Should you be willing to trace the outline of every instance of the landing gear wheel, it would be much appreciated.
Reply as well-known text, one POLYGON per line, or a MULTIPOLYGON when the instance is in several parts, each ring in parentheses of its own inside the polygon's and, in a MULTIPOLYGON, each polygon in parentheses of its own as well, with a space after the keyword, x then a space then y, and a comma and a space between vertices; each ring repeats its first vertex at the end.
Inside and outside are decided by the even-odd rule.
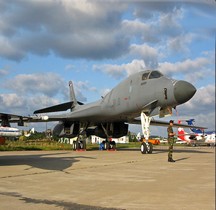
POLYGON ((115 150, 116 150, 116 142, 115 141, 111 141, 110 144, 110 149, 115 150))
POLYGON ((110 148, 110 142, 108 141, 107 140, 104 146, 106 146, 104 148, 105 150, 109 150, 110 148))
POLYGON ((73 141, 73 150, 75 151, 77 149, 77 145, 76 142, 78 141, 73 141))
POLYGON ((82 141, 82 149, 85 150, 86 150, 86 140, 82 140, 81 143, 82 141))
POLYGON ((76 150, 79 150, 80 148, 80 144, 78 140, 76 142, 76 150))
POLYGON ((146 143, 147 148, 147 152, 148 154, 152 154, 153 148, 153 146, 151 142, 147 142, 149 143, 146 143))
POLYGON ((140 149, 142 154, 146 154, 147 152, 147 146, 145 142, 144 142, 141 144, 141 148, 140 149))

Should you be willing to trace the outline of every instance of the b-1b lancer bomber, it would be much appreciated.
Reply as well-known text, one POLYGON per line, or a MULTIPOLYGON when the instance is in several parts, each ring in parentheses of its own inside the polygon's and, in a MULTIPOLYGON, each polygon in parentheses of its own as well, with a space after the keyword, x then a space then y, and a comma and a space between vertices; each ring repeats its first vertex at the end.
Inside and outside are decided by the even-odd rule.
MULTIPOLYGON (((144 137, 147 141, 141 144, 141 153, 152 153, 152 144, 148 141, 150 133, 149 129, 150 125, 167 126, 168 123, 152 119, 153 116, 159 115, 160 118, 172 114, 172 109, 186 102, 192 98, 196 91, 196 88, 188 82, 180 80, 176 80, 168 78, 158 71, 154 70, 149 70, 147 71, 141 71, 130 76, 121 82, 106 95, 97 101, 88 104, 84 104, 76 100, 73 85, 71 81, 69 82, 70 94, 70 101, 68 102, 45 108, 35 111, 33 116, 28 117, 16 115, 17 118, 13 115, 1 113, 2 119, 0 121, 8 126, 10 122, 19 122, 19 125, 22 125, 24 121, 34 122, 55 121, 60 121, 53 130, 54 134, 60 137, 68 137, 70 138, 77 137, 77 139, 74 143, 74 149, 85 148, 85 141, 79 139, 84 132, 86 136, 95 135, 107 139, 105 147, 108 149, 113 146, 115 146, 115 142, 107 140, 111 138, 118 138, 127 135, 129 124, 141 124, 144 137), (36 114, 61 111, 61 113, 57 115, 44 115, 40 116, 36 114), (70 109, 70 112, 62 113, 62 112, 70 109)), ((184 127, 190 127, 188 124, 184 127)))

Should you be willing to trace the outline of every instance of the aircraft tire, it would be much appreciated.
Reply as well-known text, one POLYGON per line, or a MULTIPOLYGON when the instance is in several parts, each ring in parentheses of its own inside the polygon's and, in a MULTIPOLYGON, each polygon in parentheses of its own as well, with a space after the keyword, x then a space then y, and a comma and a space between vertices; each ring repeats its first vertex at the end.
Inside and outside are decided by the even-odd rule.
POLYGON ((83 148, 82 149, 86 150, 86 140, 83 140, 82 142, 83 148))
POLYGON ((146 144, 147 148, 147 152, 148 154, 152 154, 153 150, 153 146, 151 142, 148 142, 148 144, 146 144))
POLYGON ((110 144, 113 150, 116 150, 116 142, 115 141, 111 141, 110 144))
POLYGON ((77 147, 76 146, 76 141, 73 141, 73 150, 75 151, 77 147))
POLYGON ((105 146, 105 150, 109 150, 110 148, 110 143, 111 142, 107 141, 104 146, 105 146))
POLYGON ((79 150, 80 148, 80 143, 77 139, 76 144, 76 150, 79 150))
POLYGON ((144 141, 141 145, 140 149, 142 154, 146 154, 147 152, 147 146, 145 142, 144 141))

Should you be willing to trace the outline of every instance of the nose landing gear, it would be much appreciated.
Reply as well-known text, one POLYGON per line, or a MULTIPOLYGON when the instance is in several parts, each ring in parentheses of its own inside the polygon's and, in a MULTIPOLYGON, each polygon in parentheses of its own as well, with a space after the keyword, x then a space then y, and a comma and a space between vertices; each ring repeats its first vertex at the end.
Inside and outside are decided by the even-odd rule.
POLYGON ((149 130, 150 125, 151 117, 147 116, 144 112, 141 112, 141 122, 142 130, 145 140, 145 142, 142 142, 140 149, 142 154, 147 154, 145 153, 151 154, 153 151, 153 147, 152 143, 148 142, 148 141, 150 134, 150 128, 149 130))

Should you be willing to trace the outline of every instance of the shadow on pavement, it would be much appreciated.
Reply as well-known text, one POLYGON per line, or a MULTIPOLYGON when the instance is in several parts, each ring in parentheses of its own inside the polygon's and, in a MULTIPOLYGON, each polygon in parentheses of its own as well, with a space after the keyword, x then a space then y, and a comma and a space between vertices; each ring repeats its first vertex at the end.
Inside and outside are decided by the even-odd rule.
POLYGON ((27 170, 33 168, 38 168, 48 170, 55 170, 62 171, 72 166, 75 162, 79 162, 80 160, 79 161, 80 158, 91 159, 96 159, 92 157, 87 157, 81 156, 71 157, 70 155, 61 157, 62 156, 54 157, 52 156, 54 155, 67 154, 69 153, 51 153, 49 154, 40 154, 24 155, 0 156, 0 166, 22 165, 27 165, 32 166, 29 168, 25 170, 27 170))

